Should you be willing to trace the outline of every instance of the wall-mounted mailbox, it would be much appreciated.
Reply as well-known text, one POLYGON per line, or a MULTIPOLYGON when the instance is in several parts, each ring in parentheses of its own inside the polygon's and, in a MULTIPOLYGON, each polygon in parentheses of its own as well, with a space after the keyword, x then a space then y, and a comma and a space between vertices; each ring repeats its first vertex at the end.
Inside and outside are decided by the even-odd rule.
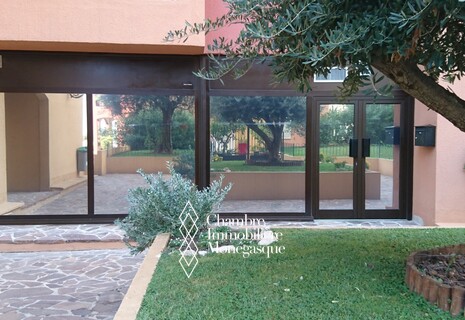
POLYGON ((435 131, 436 127, 434 126, 419 126, 415 127, 415 145, 418 146, 424 146, 431 147, 435 146, 435 131))
POLYGON ((388 126, 390 127, 385 127, 385 144, 394 145, 399 145, 400 143, 400 127, 394 126, 388 126))

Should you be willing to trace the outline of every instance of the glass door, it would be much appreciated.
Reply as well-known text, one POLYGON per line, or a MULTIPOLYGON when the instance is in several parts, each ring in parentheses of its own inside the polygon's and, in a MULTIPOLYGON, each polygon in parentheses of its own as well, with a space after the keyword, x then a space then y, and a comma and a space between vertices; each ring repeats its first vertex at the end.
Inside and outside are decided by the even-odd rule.
POLYGON ((354 207, 354 159, 349 156, 349 143, 355 139, 355 104, 319 104, 319 161, 318 165, 319 189, 319 210, 348 210, 353 211, 354 207))
POLYGON ((315 213, 315 218, 332 218, 341 219, 356 218, 360 219, 371 218, 396 218, 400 216, 399 204, 401 168, 401 105, 393 103, 387 104, 375 104, 362 101, 356 101, 352 103, 341 104, 329 102, 318 102, 318 109, 318 142, 318 160, 317 177, 318 183, 315 213))
POLYGON ((399 199, 401 159, 401 147, 402 143, 400 138, 401 108, 401 104, 366 104, 363 106, 364 114, 364 137, 369 139, 370 150, 365 160, 364 186, 364 207, 367 215, 371 212, 373 217, 383 216, 382 212, 397 210, 399 209, 399 199))

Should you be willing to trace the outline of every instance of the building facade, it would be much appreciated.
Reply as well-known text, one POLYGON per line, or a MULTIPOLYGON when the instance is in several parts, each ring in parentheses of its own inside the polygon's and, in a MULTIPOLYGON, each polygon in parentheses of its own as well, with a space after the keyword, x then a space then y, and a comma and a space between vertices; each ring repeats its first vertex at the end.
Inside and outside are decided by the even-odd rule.
MULTIPOLYGON (((6 0, 0 18, 0 223, 95 222, 111 221, 127 213, 127 204, 123 202, 128 188, 142 184, 134 177, 137 167, 149 172, 166 171, 164 163, 192 150, 192 175, 200 189, 221 175, 234 186, 222 208, 224 215, 254 214, 271 219, 358 218, 386 218, 417 219, 428 225, 465 224, 465 139, 465 135, 446 120, 399 90, 394 90, 394 98, 384 99, 356 95, 343 103, 339 102, 335 93, 338 82, 313 79, 313 91, 305 95, 286 84, 273 85, 270 70, 266 65, 258 65, 240 80, 224 79, 224 83, 205 81, 194 76, 192 72, 208 65, 207 44, 218 35, 233 35, 239 31, 233 28, 202 36, 191 37, 185 42, 167 42, 163 40, 168 31, 182 27, 185 21, 200 21, 217 16, 225 10, 221 1, 213 0, 140 1, 137 5, 130 1, 91 1, 49 0, 38 3, 22 0, 6 0), (418 134, 432 131, 435 139, 434 145, 419 145, 418 134), (152 105, 154 112, 142 114, 135 102, 152 105), (87 149, 85 168, 80 167, 79 150, 84 145, 87 149), (125 111, 119 113, 110 102, 116 99, 125 111), (163 149, 161 141, 169 141, 170 153, 163 149), (44 199, 40 204, 28 202, 35 198, 44 199), (173 111, 167 119, 169 104, 173 111)), ((451 90, 465 98, 465 87, 458 82, 451 90)))

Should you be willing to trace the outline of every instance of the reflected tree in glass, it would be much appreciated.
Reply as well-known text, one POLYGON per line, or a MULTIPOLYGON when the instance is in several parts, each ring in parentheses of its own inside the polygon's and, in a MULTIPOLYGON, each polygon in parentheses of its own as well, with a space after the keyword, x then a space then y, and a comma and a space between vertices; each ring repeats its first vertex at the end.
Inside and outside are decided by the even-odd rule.
MULTIPOLYGON (((185 96, 160 96, 148 95, 144 96, 128 95, 99 95, 97 99, 99 103, 111 109, 113 114, 123 116, 123 126, 121 133, 123 141, 129 145, 134 150, 145 148, 149 148, 160 154, 172 154, 175 147, 173 139, 173 126, 177 123, 185 122, 177 128, 186 130, 186 126, 193 128, 194 119, 192 113, 194 102, 193 97, 185 96)), ((181 137, 180 141, 187 140, 181 137)))
POLYGON ((268 163, 280 163, 282 160, 280 153, 282 145, 282 139, 285 125, 289 125, 296 128, 305 126, 305 97, 242 97, 236 96, 234 97, 215 97, 214 102, 215 108, 212 108, 212 118, 219 123, 239 124, 247 127, 255 133, 262 141, 267 152, 268 163))

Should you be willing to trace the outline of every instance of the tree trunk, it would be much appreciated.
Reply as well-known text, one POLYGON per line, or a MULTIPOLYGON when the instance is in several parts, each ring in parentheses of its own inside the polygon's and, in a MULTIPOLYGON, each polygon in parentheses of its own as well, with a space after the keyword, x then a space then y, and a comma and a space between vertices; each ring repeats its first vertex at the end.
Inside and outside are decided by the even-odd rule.
POLYGON ((280 148, 281 144, 277 141, 273 140, 273 143, 267 148, 269 153, 269 162, 272 163, 280 163, 281 161, 280 152, 280 148))
POLYGON ((461 99, 456 95, 435 82, 435 80, 423 73, 417 65, 408 61, 403 60, 396 62, 380 58, 374 58, 372 62, 373 67, 374 67, 396 83, 400 88, 424 104, 431 109, 442 115, 458 128, 465 133, 465 101, 461 99))
POLYGON ((248 125, 251 130, 252 130, 262 139, 269 154, 269 163, 278 163, 282 161, 279 155, 281 145, 281 141, 284 125, 271 125, 269 128, 272 134, 271 138, 257 125, 248 125))
POLYGON ((172 146, 172 120, 175 109, 171 107, 167 106, 166 108, 161 108, 162 113, 163 117, 162 127, 161 140, 158 146, 158 153, 167 154, 172 154, 173 151, 172 146))
POLYGON ((269 152, 269 158, 271 163, 277 163, 282 162, 280 155, 282 139, 283 129, 284 131, 284 126, 282 125, 273 125, 269 127, 272 133, 273 137, 273 139, 271 144, 268 148, 269 152))

